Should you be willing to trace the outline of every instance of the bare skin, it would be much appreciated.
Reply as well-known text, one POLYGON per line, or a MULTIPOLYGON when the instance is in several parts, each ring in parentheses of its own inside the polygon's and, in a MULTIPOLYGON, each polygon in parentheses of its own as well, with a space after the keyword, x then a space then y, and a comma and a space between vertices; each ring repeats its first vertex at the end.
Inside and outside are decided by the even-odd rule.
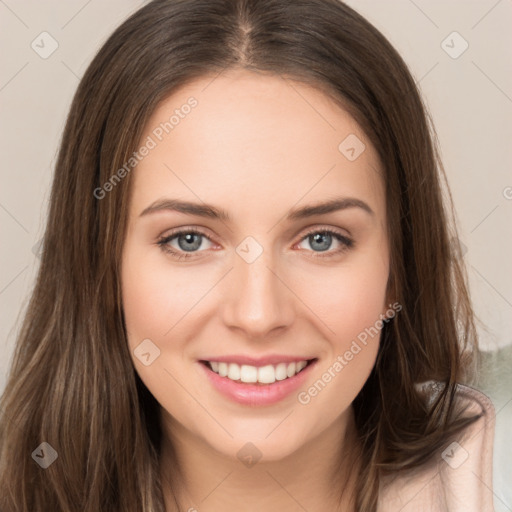
POLYGON ((161 405, 164 442, 162 457, 163 489, 168 512, 177 508, 169 481, 173 482, 180 510, 194 512, 341 510, 351 512, 359 448, 355 440, 352 403, 370 374, 378 352, 379 336, 368 337, 366 345, 356 337, 387 315, 390 301, 386 295, 389 265, 384 184, 376 151, 352 117, 315 88, 276 76, 231 70, 187 84, 162 102, 147 124, 141 143, 152 137, 157 143, 133 170, 133 192, 122 264, 123 304, 133 362, 140 377, 161 405), (301 389, 270 405, 244 405, 231 400, 211 385, 200 360, 234 354, 256 357, 277 354, 317 360, 301 389), (169 198, 216 206, 230 214, 231 221, 162 209, 147 213, 148 207, 169 198), (345 208, 301 219, 286 220, 289 211, 337 198, 353 198, 369 208, 345 201, 345 208), (200 247, 183 260, 164 250, 164 244, 182 255, 185 251, 177 238, 167 239, 177 230, 198 229, 204 234, 200 247), (193 96, 198 103, 159 141, 154 130, 193 96), (158 348, 160 354, 147 366, 132 352, 146 338, 158 348), (249 263, 235 250, 250 236, 262 253, 249 263), (366 146, 360 154, 356 143, 356 159, 338 147, 352 133, 366 146), (242 447, 255 445, 261 458, 249 468, 237 455, 242 447), (314 241, 310 235, 330 228, 344 237, 314 241), (308 391, 319 379, 325 384, 319 391, 308 391), (337 497, 345 486, 342 501, 337 497))

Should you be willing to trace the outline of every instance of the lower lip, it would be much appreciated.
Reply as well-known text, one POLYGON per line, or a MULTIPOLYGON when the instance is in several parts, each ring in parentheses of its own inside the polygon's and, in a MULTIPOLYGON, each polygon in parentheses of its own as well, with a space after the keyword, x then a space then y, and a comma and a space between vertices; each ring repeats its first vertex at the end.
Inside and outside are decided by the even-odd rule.
POLYGON ((212 384, 220 393, 234 401, 241 404, 253 406, 262 406, 274 404, 282 400, 300 388, 309 375, 313 366, 318 362, 314 360, 300 372, 294 376, 271 384, 250 384, 232 380, 226 377, 222 377, 213 371, 203 363, 199 363, 203 368, 207 377, 212 384))

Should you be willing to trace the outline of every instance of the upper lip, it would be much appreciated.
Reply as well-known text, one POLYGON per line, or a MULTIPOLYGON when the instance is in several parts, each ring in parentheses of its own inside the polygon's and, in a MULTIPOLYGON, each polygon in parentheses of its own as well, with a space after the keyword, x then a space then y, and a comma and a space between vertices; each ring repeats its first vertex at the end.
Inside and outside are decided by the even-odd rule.
POLYGON ((304 361, 308 361, 315 358, 309 357, 294 356, 286 355, 273 354, 262 357, 254 357, 243 355, 214 356, 201 359, 201 361, 211 361, 218 362, 235 363, 241 365, 248 365, 258 367, 269 365, 276 365, 280 363, 287 363, 304 361))

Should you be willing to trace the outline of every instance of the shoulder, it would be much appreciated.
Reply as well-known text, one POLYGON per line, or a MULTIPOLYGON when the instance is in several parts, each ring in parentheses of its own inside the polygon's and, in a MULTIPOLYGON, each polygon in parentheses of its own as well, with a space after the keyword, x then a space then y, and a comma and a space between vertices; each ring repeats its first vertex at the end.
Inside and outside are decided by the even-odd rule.
MULTIPOLYGON (((494 407, 490 399, 480 391, 464 385, 457 385, 456 400, 466 408, 466 415, 479 415, 479 419, 466 428, 456 441, 447 442, 440 452, 435 455, 429 464, 391 477, 385 477, 381 483, 378 512, 389 512, 393 511, 410 512, 493 512, 492 487, 492 458, 494 435, 494 407)), ((438 383, 431 382, 422 385, 434 395, 438 390, 438 383)))

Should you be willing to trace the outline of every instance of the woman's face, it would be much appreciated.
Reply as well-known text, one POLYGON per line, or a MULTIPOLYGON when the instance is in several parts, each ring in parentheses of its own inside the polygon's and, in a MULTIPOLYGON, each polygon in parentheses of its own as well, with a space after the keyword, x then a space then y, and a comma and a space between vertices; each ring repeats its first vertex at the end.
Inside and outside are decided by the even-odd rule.
POLYGON ((375 363, 383 317, 389 309, 386 294, 389 266, 384 187, 377 153, 354 120, 317 90, 290 80, 242 71, 230 71, 200 79, 168 97, 151 116, 139 145, 127 235, 122 260, 123 305, 133 363, 140 377, 161 406, 169 436, 192 439, 232 458, 255 445, 264 459, 275 460, 291 454, 333 426, 341 426, 375 363), (338 200, 337 208, 317 207, 338 200))

